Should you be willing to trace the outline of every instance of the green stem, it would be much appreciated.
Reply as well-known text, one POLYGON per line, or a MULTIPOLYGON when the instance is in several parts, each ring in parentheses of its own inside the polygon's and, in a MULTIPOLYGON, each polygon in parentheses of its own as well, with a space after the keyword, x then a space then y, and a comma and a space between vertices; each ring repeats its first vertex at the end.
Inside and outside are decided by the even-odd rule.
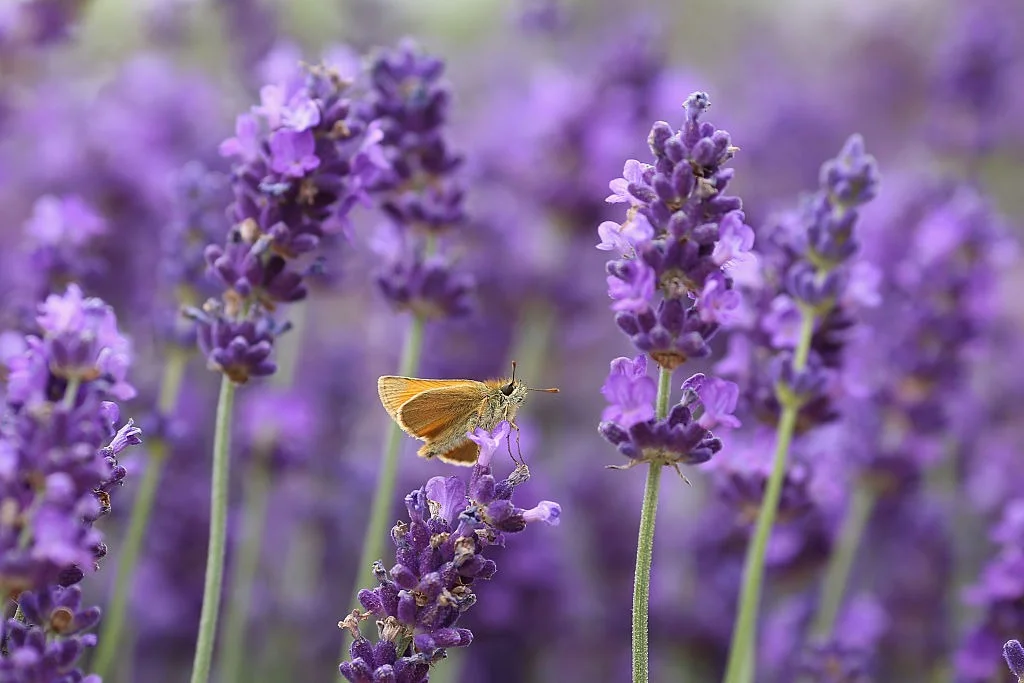
MULTIPOLYGON (((632 616, 632 683, 646 683, 649 679, 649 605, 650 579, 653 551, 654 535, 660 479, 663 463, 651 462, 649 467, 642 506, 638 539, 634 584, 632 616)), ((656 411, 658 420, 667 416, 671 392, 671 371, 660 367, 656 411)))
POLYGON ((62 403, 63 408, 70 411, 74 406, 81 383, 81 378, 76 376, 68 379, 62 403))
MULTIPOLYGON (((115 591, 105 611, 97 649, 93 661, 93 671, 105 680, 112 679, 112 666, 118 654, 124 652, 122 638, 125 625, 128 601, 132 591, 134 575, 155 501, 168 450, 168 444, 161 439, 156 439, 150 445, 148 454, 149 462, 144 472, 129 520, 129 526, 125 536, 118 560, 115 579, 115 591)), ((167 416, 172 414, 176 406, 189 356, 184 350, 174 349, 169 352, 163 374, 157 405, 158 415, 167 416)))
MULTIPOLYGON (((772 462, 772 467, 753 537, 746 556, 739 605, 739 611, 734 627, 724 683, 749 683, 754 680, 756 673, 756 631, 763 579, 765 555, 769 538, 777 515, 788 454, 793 437, 800 407, 795 400, 781 400, 782 409, 777 429, 776 446, 772 462)), ((793 363, 795 370, 800 371, 806 367, 815 324, 815 315, 811 310, 803 309, 800 335, 793 363)))
POLYGON ((210 529, 203 599, 196 649, 190 683, 207 683, 210 674, 221 594, 225 558, 227 527, 230 439, 233 408, 236 386, 225 375, 222 379, 217 408, 213 454, 210 529))
POLYGON ((877 498, 875 491, 868 482, 860 481, 854 490, 851 502, 839 534, 837 546, 831 557, 826 570, 819 607, 811 631, 812 635, 818 638, 827 638, 831 636, 846 589, 856 554, 877 498))
POLYGON ((671 395, 671 382, 672 372, 663 368, 659 367, 659 377, 658 392, 656 402, 656 415, 659 420, 666 418, 668 414, 671 395))
MULTIPOLYGON (((372 563, 381 558, 385 540, 388 535, 389 516, 392 506, 397 480, 397 464, 403 433, 397 424, 391 423, 389 428, 381 461, 381 469, 372 504, 370 516, 357 569, 357 579, 351 594, 350 610, 359 607, 357 595, 361 588, 374 585, 372 563)), ((424 321, 419 317, 413 317, 404 344, 398 375, 408 377, 412 376, 417 372, 423 343, 424 321)), ((348 635, 343 638, 342 659, 347 658, 348 635)))
MULTIPOLYGON (((271 481, 270 473, 264 458, 270 456, 268 452, 255 455, 261 462, 252 462, 247 471, 244 505, 244 531, 232 577, 232 589, 222 639, 222 660, 219 680, 223 683, 234 683, 243 680, 244 657, 249 653, 245 646, 246 627, 249 615, 248 609, 258 568, 262 546, 261 542, 269 508, 271 481)), ((271 449, 274 441, 269 441, 266 451, 271 449)))

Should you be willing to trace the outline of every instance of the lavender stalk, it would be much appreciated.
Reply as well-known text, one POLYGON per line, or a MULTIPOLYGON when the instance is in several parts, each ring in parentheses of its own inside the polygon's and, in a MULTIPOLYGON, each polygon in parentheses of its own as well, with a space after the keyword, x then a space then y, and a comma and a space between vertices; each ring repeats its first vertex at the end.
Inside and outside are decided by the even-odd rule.
MULTIPOLYGON (((786 462, 801 404, 794 401, 783 402, 776 438, 776 445, 773 457, 771 473, 753 537, 745 562, 738 617, 734 629, 725 678, 725 683, 740 683, 753 680, 754 667, 752 662, 756 643, 756 621, 759 608, 765 556, 768 539, 776 518, 786 467, 786 462)), ((793 366, 798 373, 805 368, 813 332, 814 316, 805 314, 793 366)))
POLYGON ((796 229, 780 237, 785 246, 780 255, 779 280, 786 292, 779 296, 799 312, 800 326, 793 353, 783 352, 775 356, 770 373, 775 398, 780 408, 772 466, 754 534, 745 559, 737 619, 734 626, 724 682, 729 683, 751 683, 755 678, 756 633, 768 540, 776 520, 789 451, 799 419, 805 419, 804 429, 814 424, 814 406, 828 405, 826 361, 812 347, 819 333, 824 337, 843 315, 840 304, 849 280, 849 264, 859 247, 853 230, 858 219, 857 207, 872 199, 878 191, 878 173, 876 161, 865 152, 862 137, 855 135, 849 138, 837 158, 826 162, 821 169, 819 191, 807 198, 797 217, 796 229))
POLYGON ((208 680, 212 662, 226 551, 230 444, 231 426, 236 385, 226 374, 222 379, 217 406, 213 455, 213 475, 211 487, 211 518, 203 601, 191 679, 191 683, 204 683, 208 680))
POLYGON ((205 253, 208 271, 224 288, 220 297, 208 299, 201 309, 191 308, 185 312, 197 322, 197 340, 210 369, 223 374, 216 425, 210 542, 199 637, 192 676, 193 683, 208 681, 222 585, 226 524, 229 433, 235 388, 255 377, 271 376, 278 370, 271 357, 277 338, 292 326, 274 316, 280 305, 303 301, 308 295, 306 278, 312 270, 300 260, 318 250, 328 229, 345 227, 351 207, 366 197, 365 186, 387 165, 377 145, 381 132, 359 116, 350 95, 351 83, 327 64, 301 69, 284 82, 261 89, 262 104, 236 120, 236 136, 221 143, 221 154, 235 158, 231 184, 235 198, 229 214, 234 222, 224 243, 207 246, 205 253))
POLYGON ((743 255, 753 244, 753 232, 743 222, 740 199, 724 194, 734 172, 725 166, 735 152, 729 134, 699 119, 711 105, 707 93, 695 92, 685 101, 686 120, 679 131, 662 121, 654 123, 647 141, 656 163, 626 162, 622 177, 611 182, 609 202, 629 204, 626 220, 621 225, 608 220, 599 226, 600 248, 618 254, 606 265, 608 289, 616 324, 645 355, 612 360, 610 374, 601 391, 611 404, 604 410, 598 432, 631 461, 620 470, 646 463, 649 468, 641 512, 635 572, 632 619, 632 673, 634 683, 645 683, 649 680, 648 612, 654 529, 661 469, 669 465, 682 476, 678 465, 706 463, 723 445, 710 429, 740 424, 732 414, 739 391, 732 383, 695 374, 683 383, 683 399, 670 406, 672 372, 690 359, 709 355, 709 342, 740 301, 724 266, 743 255), (659 365, 658 385, 646 374, 648 357, 659 365))
POLYGON ((824 640, 830 639, 841 606, 856 554, 877 500, 877 493, 868 482, 859 481, 855 488, 850 506, 839 532, 836 548, 829 560, 823 583, 818 611, 814 620, 811 631, 811 636, 824 640))
MULTIPOLYGON (((660 478, 662 465, 653 463, 649 467, 642 504, 634 581, 632 612, 632 668, 634 681, 645 681, 649 679, 649 636, 648 632, 650 591, 650 579, 653 550, 654 533, 657 509, 660 478)), ((671 371, 660 367, 658 388, 656 418, 663 419, 667 416, 670 393, 671 371)))

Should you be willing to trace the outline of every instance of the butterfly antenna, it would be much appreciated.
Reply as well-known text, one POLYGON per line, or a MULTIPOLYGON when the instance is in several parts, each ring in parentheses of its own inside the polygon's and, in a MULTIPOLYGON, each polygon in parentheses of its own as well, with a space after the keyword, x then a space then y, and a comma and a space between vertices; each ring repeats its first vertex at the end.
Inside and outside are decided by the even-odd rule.
POLYGON ((512 365, 512 371, 511 382, 515 383, 515 379, 517 363, 514 359, 511 363, 512 365))

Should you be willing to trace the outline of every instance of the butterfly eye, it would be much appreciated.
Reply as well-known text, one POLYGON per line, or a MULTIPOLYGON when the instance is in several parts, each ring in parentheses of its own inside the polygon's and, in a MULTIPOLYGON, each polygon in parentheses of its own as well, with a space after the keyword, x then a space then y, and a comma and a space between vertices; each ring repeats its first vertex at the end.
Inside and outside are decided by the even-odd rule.
POLYGON ((510 396, 514 390, 514 386, 512 382, 509 383, 501 388, 501 392, 506 396, 510 396))

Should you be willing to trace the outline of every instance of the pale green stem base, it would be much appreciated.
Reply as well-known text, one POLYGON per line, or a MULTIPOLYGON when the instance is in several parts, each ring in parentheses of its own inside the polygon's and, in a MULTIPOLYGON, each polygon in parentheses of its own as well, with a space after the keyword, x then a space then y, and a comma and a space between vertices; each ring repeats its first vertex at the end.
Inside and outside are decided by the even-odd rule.
POLYGON ((229 478, 230 441, 233 407, 236 387, 225 375, 222 379, 217 408, 212 471, 210 532, 204 588, 204 593, 195 655, 190 683, 207 683, 211 669, 222 588, 226 546, 229 478))
POLYGON ((70 411, 74 406, 81 383, 81 379, 78 377, 74 377, 68 380, 63 398, 62 405, 65 409, 70 411))
MULTIPOLYGON (((389 516, 392 506, 397 482, 398 456, 404 433, 394 422, 388 426, 387 438, 381 460, 381 468, 372 504, 370 516, 357 569, 356 580, 349 603, 349 610, 358 608, 358 591, 363 588, 372 588, 375 584, 372 572, 372 563, 382 558, 385 541, 389 536, 389 516)), ((413 377, 418 369, 423 342, 424 322, 420 317, 414 317, 404 343, 398 376, 413 377)), ((349 636, 343 635, 342 660, 347 658, 349 636)))
MULTIPOLYGON (((168 444, 161 440, 154 440, 150 445, 148 455, 149 460, 137 493, 129 520, 129 526, 119 554, 115 580, 115 591, 104 613, 97 649, 93 658, 93 671, 105 680, 113 680, 114 674, 112 667, 118 655, 125 652, 123 637, 125 627, 128 601, 132 590, 137 563, 140 556, 167 455, 168 444)), ((176 407, 189 356, 183 349, 173 349, 168 352, 157 403, 157 412, 163 416, 171 415, 176 407)))
MULTIPOLYGON (((649 619, 650 579, 652 562, 655 525, 662 463, 652 462, 649 466, 641 512, 634 580, 632 615, 632 683, 647 683, 649 679, 649 619)), ((657 419, 663 419, 667 416, 671 393, 671 382, 672 372, 660 367, 656 411, 657 419)))
POLYGON ((846 515, 839 533, 837 545, 827 567, 818 610, 811 629, 812 636, 823 639, 831 637, 846 590, 856 554, 877 498, 875 491, 868 483, 861 481, 856 486, 846 515))
MULTIPOLYGON (((792 401, 783 400, 771 470, 762 506, 758 518, 753 538, 746 555, 741 592, 739 599, 739 611, 734 627, 724 683, 752 683, 756 676, 756 629, 762 589, 766 549, 777 514, 786 467, 786 462, 795 430, 800 407, 792 401)), ((815 324, 815 315, 804 309, 799 341, 792 364, 797 371, 803 370, 806 366, 815 324)))

